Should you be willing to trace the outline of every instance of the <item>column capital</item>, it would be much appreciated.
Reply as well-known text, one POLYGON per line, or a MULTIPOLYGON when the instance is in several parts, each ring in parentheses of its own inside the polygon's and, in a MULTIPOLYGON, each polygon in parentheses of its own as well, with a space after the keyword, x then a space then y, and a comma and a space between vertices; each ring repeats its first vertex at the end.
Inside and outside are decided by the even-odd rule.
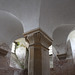
POLYGON ((38 29, 34 30, 25 34, 24 35, 25 38, 28 43, 29 41, 30 46, 34 46, 33 45, 37 47, 40 47, 41 46, 47 49, 48 51, 48 47, 52 44, 52 39, 45 34, 41 29, 38 29))

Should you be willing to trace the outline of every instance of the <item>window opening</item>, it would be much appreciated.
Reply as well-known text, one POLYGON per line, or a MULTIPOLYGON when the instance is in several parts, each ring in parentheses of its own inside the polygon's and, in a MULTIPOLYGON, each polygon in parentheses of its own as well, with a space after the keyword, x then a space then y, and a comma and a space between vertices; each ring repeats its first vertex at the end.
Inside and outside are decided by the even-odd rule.
POLYGON ((28 46, 29 46, 27 42, 26 43, 25 38, 22 38, 15 40, 12 44, 11 56, 10 61, 10 66, 15 68, 22 69, 28 68, 28 52, 29 54, 28 50, 28 46))
MULTIPOLYGON (((73 57, 74 62, 75 64, 75 30, 73 30, 69 35, 67 41, 71 42, 70 43, 71 48, 73 57)), ((71 52, 70 51, 70 53, 71 53, 71 52)))
POLYGON ((52 45, 49 47, 49 58, 50 64, 50 68, 53 68, 53 56, 52 45))

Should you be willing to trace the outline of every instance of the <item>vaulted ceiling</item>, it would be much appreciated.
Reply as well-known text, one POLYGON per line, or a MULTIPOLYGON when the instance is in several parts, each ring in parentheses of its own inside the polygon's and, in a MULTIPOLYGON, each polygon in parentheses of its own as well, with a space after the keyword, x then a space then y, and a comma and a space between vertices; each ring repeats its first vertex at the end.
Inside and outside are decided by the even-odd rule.
POLYGON ((23 29, 22 24, 15 16, 10 13, 4 11, 0 11, 0 44, 5 43, 9 45, 10 44, 15 40, 18 38, 22 37, 23 35, 23 29))
MULTIPOLYGON (((74 26, 75 22, 75 0, 0 0, 0 10, 11 13, 12 14, 16 16, 18 20, 21 24, 22 26, 23 24, 24 32, 24 33, 34 29, 39 28, 43 30, 47 35, 53 39, 53 37, 52 36, 54 31, 57 27, 65 25, 69 25, 73 24, 74 27, 75 25, 74 26)), ((19 28, 18 24, 17 25, 13 23, 17 23, 19 22, 15 22, 15 20, 14 18, 12 22, 10 21, 11 19, 7 17, 9 16, 0 14, 0 25, 2 28, 1 21, 2 17, 6 18, 4 21, 4 26, 7 26, 5 25, 9 23, 7 23, 6 24, 6 19, 10 20, 8 22, 9 22, 12 29, 12 25, 16 26, 15 29, 16 27, 15 31, 17 28, 18 26, 19 28)), ((64 32, 64 27, 63 30, 64 32)), ((11 33, 12 35, 12 30, 11 33)), ((21 29, 17 29, 19 30, 21 29)))

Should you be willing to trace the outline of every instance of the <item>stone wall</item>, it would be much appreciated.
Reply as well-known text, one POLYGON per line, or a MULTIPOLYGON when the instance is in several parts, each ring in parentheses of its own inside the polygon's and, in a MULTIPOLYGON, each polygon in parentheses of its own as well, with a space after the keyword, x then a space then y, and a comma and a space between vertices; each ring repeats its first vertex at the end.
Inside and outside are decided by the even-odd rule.
POLYGON ((0 75, 23 75, 24 71, 20 69, 17 69, 13 67, 10 67, 10 55, 11 55, 11 51, 10 48, 8 48, 8 46, 5 44, 0 45, 0 49, 3 49, 3 51, 2 50, 0 50, 0 75), (3 53, 5 53, 5 51, 7 51, 7 54, 3 54, 3 53), (3 54, 3 55, 2 55, 3 54))
POLYGON ((54 68, 52 69, 50 69, 50 75, 75 75, 75 70, 74 72, 75 67, 74 69, 75 66, 72 59, 61 60, 57 60, 56 56, 55 58, 54 56, 54 68))
POLYGON ((10 69, 0 69, 0 75, 25 75, 23 73, 25 72, 22 70, 17 69, 13 68, 8 68, 10 69))

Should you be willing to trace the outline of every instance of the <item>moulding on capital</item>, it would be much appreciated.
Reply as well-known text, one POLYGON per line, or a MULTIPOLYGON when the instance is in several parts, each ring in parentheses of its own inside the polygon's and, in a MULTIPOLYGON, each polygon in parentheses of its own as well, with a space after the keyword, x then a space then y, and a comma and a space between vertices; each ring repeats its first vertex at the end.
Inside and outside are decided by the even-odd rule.
POLYGON ((52 40, 47 36, 46 35, 43 31, 42 33, 42 30, 38 29, 29 33, 25 34, 24 35, 24 36, 26 40, 27 41, 28 41, 30 45, 40 46, 39 45, 39 44, 43 47, 47 48, 52 44, 52 40))
POLYGON ((48 39, 52 42, 53 40, 43 31, 39 28, 35 29, 26 33, 23 34, 24 36, 25 37, 29 35, 31 35, 35 33, 40 32, 42 34, 48 39))

